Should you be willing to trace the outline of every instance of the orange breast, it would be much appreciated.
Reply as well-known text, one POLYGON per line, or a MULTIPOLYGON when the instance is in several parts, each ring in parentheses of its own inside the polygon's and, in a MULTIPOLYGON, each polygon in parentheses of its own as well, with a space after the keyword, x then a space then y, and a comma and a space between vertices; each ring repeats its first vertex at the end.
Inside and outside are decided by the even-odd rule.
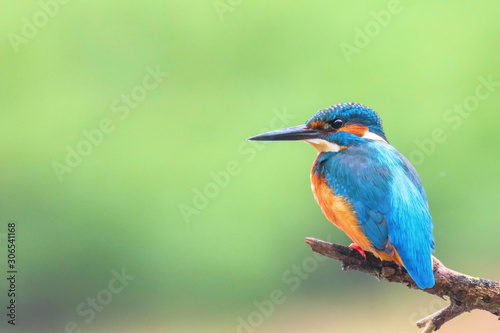
POLYGON ((390 256, 384 252, 379 251, 375 249, 370 241, 364 234, 353 207, 346 199, 333 193, 332 189, 327 185, 326 180, 314 175, 313 170, 311 173, 311 186, 314 196, 322 211, 329 221, 344 232, 352 241, 359 245, 362 249, 373 253, 382 260, 394 261, 401 265, 403 262, 394 248, 394 255, 390 256))

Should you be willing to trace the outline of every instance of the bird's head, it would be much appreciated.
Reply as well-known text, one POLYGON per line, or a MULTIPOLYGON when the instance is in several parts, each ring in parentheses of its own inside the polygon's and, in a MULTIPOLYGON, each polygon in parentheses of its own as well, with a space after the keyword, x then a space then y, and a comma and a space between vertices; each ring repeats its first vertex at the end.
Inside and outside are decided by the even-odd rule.
POLYGON ((265 133, 250 138, 247 140, 270 141, 280 141, 303 140, 312 145, 320 152, 332 151, 337 152, 342 149, 350 146, 362 144, 373 140, 387 142, 382 126, 380 117, 371 109, 363 105, 355 103, 344 103, 335 105, 319 111, 314 115, 303 125, 277 130, 265 133))

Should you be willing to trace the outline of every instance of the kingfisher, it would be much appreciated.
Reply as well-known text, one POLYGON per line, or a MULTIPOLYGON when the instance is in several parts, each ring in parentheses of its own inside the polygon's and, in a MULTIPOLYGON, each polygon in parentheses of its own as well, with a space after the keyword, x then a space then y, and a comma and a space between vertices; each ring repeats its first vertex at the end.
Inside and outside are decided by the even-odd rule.
POLYGON ((382 260, 391 261, 405 267, 413 281, 422 289, 433 287, 435 283, 431 254, 434 248, 433 226, 426 195, 420 179, 415 169, 408 160, 389 143, 383 129, 381 119, 376 112, 364 105, 356 103, 344 103, 331 106, 316 113, 303 125, 276 130, 251 137, 247 140, 266 141, 281 141, 302 140, 312 145, 318 153, 312 167, 310 178, 312 191, 316 200, 327 219, 346 234, 354 243, 349 246, 359 251, 366 258, 364 251, 370 251, 382 260))

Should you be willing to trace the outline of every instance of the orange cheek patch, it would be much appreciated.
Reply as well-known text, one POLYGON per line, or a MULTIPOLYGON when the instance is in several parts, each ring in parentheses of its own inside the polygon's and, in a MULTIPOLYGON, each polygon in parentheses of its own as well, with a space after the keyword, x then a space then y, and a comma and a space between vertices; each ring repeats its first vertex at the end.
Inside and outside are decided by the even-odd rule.
POLYGON ((352 125, 347 125, 340 129, 339 130, 339 131, 343 131, 351 133, 360 137, 361 137, 368 131, 368 127, 366 126, 362 126, 354 124, 350 124, 352 125))

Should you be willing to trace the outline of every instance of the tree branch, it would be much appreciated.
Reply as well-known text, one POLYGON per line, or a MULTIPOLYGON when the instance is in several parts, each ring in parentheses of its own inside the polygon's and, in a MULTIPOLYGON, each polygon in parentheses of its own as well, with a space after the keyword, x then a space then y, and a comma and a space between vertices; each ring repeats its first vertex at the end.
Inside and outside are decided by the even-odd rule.
POLYGON ((403 284, 412 289, 416 289, 442 298, 447 295, 450 300, 450 305, 443 309, 421 320, 416 323, 419 328, 423 328, 423 333, 429 333, 438 330, 442 325, 465 312, 469 312, 476 309, 488 311, 500 318, 500 283, 482 278, 475 278, 449 269, 433 256, 433 269, 436 283, 434 287, 422 290, 418 288, 404 268, 393 262, 382 261, 367 251, 365 260, 358 251, 345 246, 333 244, 312 238, 306 238, 306 242, 310 245, 313 251, 341 262, 343 270, 357 270, 387 281, 403 284))

